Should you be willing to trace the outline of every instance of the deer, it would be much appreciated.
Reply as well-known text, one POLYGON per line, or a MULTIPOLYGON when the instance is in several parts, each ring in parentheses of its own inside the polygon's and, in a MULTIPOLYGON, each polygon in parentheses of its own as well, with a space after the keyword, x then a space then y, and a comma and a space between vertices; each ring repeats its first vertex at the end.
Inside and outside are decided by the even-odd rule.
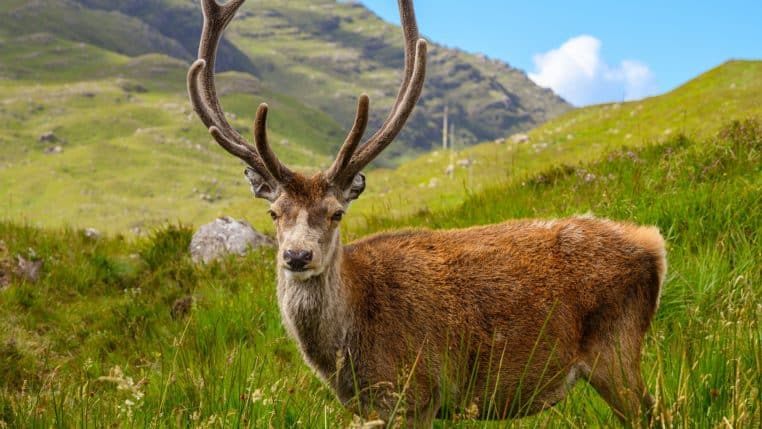
POLYGON ((189 68, 187 84, 192 106, 211 136, 224 150, 243 161, 254 197, 267 201, 278 241, 276 297, 283 325, 309 367, 327 384, 341 403, 359 415, 414 427, 431 427, 435 419, 466 415, 481 419, 507 419, 531 415, 561 402, 579 379, 587 381, 625 424, 646 420, 655 404, 642 379, 640 364, 644 339, 658 306, 667 266, 664 239, 656 227, 584 216, 553 220, 519 219, 491 225, 449 230, 411 229, 378 233, 343 246, 340 225, 352 202, 360 197, 366 186, 365 167, 397 137, 420 98, 425 81, 427 42, 420 38, 412 0, 398 0, 404 43, 404 71, 395 102, 379 129, 362 143, 369 119, 369 96, 360 95, 353 124, 329 169, 309 175, 290 170, 274 153, 267 139, 268 106, 264 102, 257 109, 253 126, 253 145, 228 123, 215 89, 215 52, 223 33, 245 0, 231 0, 221 5, 214 0, 201 0, 204 20, 197 60, 189 68))

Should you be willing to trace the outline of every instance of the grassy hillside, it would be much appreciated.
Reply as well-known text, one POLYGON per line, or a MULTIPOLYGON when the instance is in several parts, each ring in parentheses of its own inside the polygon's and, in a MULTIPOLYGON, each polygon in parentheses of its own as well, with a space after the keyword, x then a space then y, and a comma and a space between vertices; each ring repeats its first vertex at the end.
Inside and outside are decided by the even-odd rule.
POLYGON ((592 160, 625 144, 632 149, 663 142, 681 134, 700 140, 713 136, 723 124, 731 119, 762 115, 762 61, 729 61, 668 93, 639 101, 592 106, 571 111, 529 132, 527 143, 517 143, 508 138, 500 142, 487 143, 468 148, 456 145, 456 154, 438 151, 425 155, 394 170, 373 171, 368 176, 368 189, 352 210, 369 216, 375 213, 387 213, 393 216, 404 216, 419 212, 424 213, 458 206, 470 195, 498 185, 521 182, 527 174, 535 174, 550 163, 565 163, 571 165, 592 160), (448 165, 455 163, 455 174, 449 178, 445 173, 448 165), (471 168, 459 166, 458 161, 470 161, 471 168))
MULTIPOLYGON (((309 371, 283 331, 274 299, 273 254, 268 251, 195 268, 186 253, 192 230, 184 227, 164 227, 143 239, 110 238, 88 239, 78 230, 44 230, 0 222, 0 341, 0 426, 33 427, 103 425, 133 426, 274 427, 345 427, 352 419, 309 371), (39 284, 24 282, 11 273, 17 255, 43 262, 39 284)), ((404 226, 457 227, 527 216, 555 217, 590 211, 599 216, 658 225, 668 241, 670 267, 660 308, 646 342, 643 365, 646 382, 658 400, 660 425, 684 427, 758 427, 762 422, 762 341, 760 337, 762 282, 759 260, 762 218, 759 208, 762 190, 762 125, 757 120, 730 124, 717 135, 701 138, 672 137, 637 148, 616 149, 596 161, 572 166, 550 164, 521 181, 471 195, 461 207, 424 213, 405 219, 369 218, 366 226, 350 230, 351 235, 361 235, 381 229, 404 226)), ((591 389, 581 383, 564 403, 536 417, 487 427, 605 427, 613 423, 611 413, 591 389)), ((485 427, 484 423, 461 420, 455 427, 485 427)))
MULTIPOLYGON (((239 216, 257 213, 253 220, 257 227, 268 226, 243 183, 240 163, 217 147, 191 112, 184 87, 186 68, 195 51, 202 20, 198 1, 162 0, 113 2, 97 0, 13 0, 0 4, 0 164, 0 219, 20 220, 40 227, 92 227, 111 233, 132 232, 140 234, 163 222, 177 220, 197 225, 223 214, 239 216)), ((256 104, 266 100, 271 106, 271 136, 280 157, 298 169, 311 170, 326 166, 346 134, 357 95, 364 91, 371 93, 376 126, 392 101, 401 70, 402 51, 399 29, 384 22, 357 3, 297 1, 287 2, 247 2, 222 44, 218 68, 229 71, 219 75, 223 103, 237 129, 248 136, 256 104)), ((461 123, 460 137, 470 141, 532 126, 569 108, 550 91, 538 89, 524 74, 504 64, 433 45, 428 87, 408 133, 382 156, 399 160, 431 144, 431 135, 438 134, 442 106, 452 100, 452 119, 461 123), (410 153, 411 141, 424 145, 410 153)))
MULTIPOLYGON (((189 222, 200 223, 224 213, 233 198, 242 201, 248 197, 247 187, 243 185, 240 162, 221 151, 191 112, 184 83, 188 63, 158 54, 127 57, 86 44, 66 41, 45 32, 11 38, 0 38, 0 74, 11 79, 0 79, 0 128, 0 218, 23 219, 40 226, 88 225, 112 232, 143 230, 149 225, 181 218, 189 222), (44 135, 52 134, 48 141, 41 141, 44 135)), ((291 98, 264 87, 253 76, 228 71, 218 77, 223 102, 233 118, 232 122, 245 134, 250 134, 251 112, 258 103, 267 100, 272 107, 272 139, 282 157, 295 165, 312 167, 330 162, 324 149, 343 137, 344 131, 325 114, 311 109, 291 98), (284 144, 296 141, 303 144, 284 144)))
MULTIPOLYGON (((239 163, 216 146, 190 112, 182 82, 186 64, 164 56, 125 57, 87 45, 63 41, 47 34, 22 37, 25 48, 4 49, 1 73, 24 77, 23 81, 1 81, 0 125, 7 131, 0 138, 0 202, 0 218, 23 219, 33 225, 91 227, 110 232, 144 232, 166 220, 198 225, 224 214, 249 219, 257 228, 271 230, 264 202, 253 201, 243 180, 239 163), (62 154, 48 155, 43 152, 57 143, 38 142, 39 137, 50 130, 65 141, 62 154), (19 60, 21 56, 33 56, 35 63, 19 60), (124 155, 113 157, 114 150, 124 155)), ((456 154, 434 151, 392 170, 382 169, 368 171, 368 189, 353 207, 352 227, 362 226, 368 217, 381 213, 394 218, 456 207, 472 194, 500 184, 513 183, 555 161, 570 164, 593 159, 622 144, 635 148, 669 139, 678 133, 701 139, 713 134, 724 120, 762 113, 762 61, 737 61, 726 63, 669 93, 637 102, 594 106, 571 112, 529 133, 528 143, 488 143, 466 148, 459 144, 456 154), (448 177, 444 172, 449 164, 455 164, 454 174, 448 177), (458 161, 471 161, 471 168, 458 166, 458 161)), ((273 92, 249 74, 224 73, 220 83, 226 109, 235 115, 234 124, 247 135, 256 103, 266 99, 272 107, 271 131, 277 154, 302 170, 327 165, 333 155, 325 150, 343 139, 344 131, 323 113, 306 109, 297 101, 273 92), (242 87, 251 89, 247 94, 236 92, 242 87)))
POLYGON ((0 7, 0 34, 13 35, 24 35, 42 32, 50 33, 69 40, 88 43, 115 52, 128 55, 138 55, 155 52, 162 53, 176 57, 190 57, 189 53, 176 41, 166 37, 140 20, 115 11, 111 12, 94 10, 80 6, 77 2, 70 0, 6 0, 0 7))

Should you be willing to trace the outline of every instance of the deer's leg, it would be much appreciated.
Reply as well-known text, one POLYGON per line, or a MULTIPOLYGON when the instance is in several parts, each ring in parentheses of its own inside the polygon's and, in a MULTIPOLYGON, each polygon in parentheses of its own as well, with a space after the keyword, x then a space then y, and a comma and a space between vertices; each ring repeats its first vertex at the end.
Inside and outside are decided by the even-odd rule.
POLYGON ((409 429, 429 429, 433 427, 433 423, 439 410, 439 405, 432 402, 423 407, 420 407, 411 414, 410 411, 406 417, 406 427, 409 429))
POLYGON ((631 342, 613 340, 591 352, 586 360, 586 367, 583 373, 586 379, 612 408, 618 419, 626 425, 637 426, 647 424, 650 420, 654 402, 647 390, 643 381, 640 369, 640 339, 631 342))

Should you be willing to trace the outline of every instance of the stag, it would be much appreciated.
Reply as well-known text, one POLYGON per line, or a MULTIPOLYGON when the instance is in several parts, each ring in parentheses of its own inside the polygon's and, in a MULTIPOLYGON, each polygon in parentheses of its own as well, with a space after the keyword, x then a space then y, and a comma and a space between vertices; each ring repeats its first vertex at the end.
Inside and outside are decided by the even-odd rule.
POLYGON ((268 200, 277 235, 277 299, 284 327, 297 344, 307 364, 331 387, 340 401, 361 415, 377 415, 389 422, 401 418, 411 427, 429 427, 437 416, 449 417, 464 409, 477 418, 502 419, 532 414, 560 402, 580 377, 590 383, 623 422, 646 417, 654 403, 641 377, 640 358, 644 337, 657 306, 666 269, 664 241, 656 228, 589 217, 576 217, 560 220, 513 220, 499 224, 454 230, 410 230, 382 233, 342 246, 339 226, 351 202, 361 195, 367 183, 361 171, 397 137, 422 93, 426 66, 426 42, 420 38, 411 0, 398 0, 404 37, 404 74, 395 103, 379 130, 361 144, 368 121, 369 98, 360 95, 354 124, 329 169, 307 177, 282 164, 269 146, 266 132, 267 104, 260 105, 255 116, 253 146, 228 123, 215 91, 215 55, 221 35, 245 0, 232 0, 221 6, 213 0, 202 0, 204 19, 198 59, 189 69, 188 86, 193 107, 213 137, 226 151, 247 163, 245 173, 256 197, 268 200))

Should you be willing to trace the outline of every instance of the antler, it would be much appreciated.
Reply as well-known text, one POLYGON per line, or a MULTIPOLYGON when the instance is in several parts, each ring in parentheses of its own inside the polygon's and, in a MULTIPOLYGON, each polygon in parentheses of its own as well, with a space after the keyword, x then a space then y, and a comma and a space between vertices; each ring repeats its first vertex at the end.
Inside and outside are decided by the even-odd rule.
POLYGON ((229 124, 221 107, 216 92, 214 71, 217 48, 223 32, 245 0, 232 0, 224 5, 217 4, 215 0, 201 0, 204 17, 204 25, 199 47, 198 60, 193 63, 188 72, 188 90, 194 109, 215 140, 228 152, 244 161, 263 177, 281 182, 294 174, 280 162, 270 149, 267 140, 266 127, 267 105, 263 104, 259 106, 254 126, 256 148, 248 142, 229 124))
MULTIPOLYGON (((223 32, 245 0, 232 0, 221 6, 214 0, 201 0, 204 16, 204 25, 199 48, 198 59, 190 68, 188 74, 188 90, 194 109, 215 140, 228 152, 244 161, 263 177, 279 182, 287 181, 294 173, 281 163, 268 144, 266 129, 267 105, 263 103, 258 108, 254 124, 254 147, 248 142, 228 123, 217 96, 214 75, 216 52, 223 32)), ((427 44, 420 38, 411 0, 398 0, 405 43, 405 60, 404 77, 393 108, 379 130, 357 151, 368 122, 369 100, 366 94, 360 96, 353 127, 342 146, 336 159, 325 175, 330 181, 345 185, 393 141, 403 127, 419 98, 422 90, 425 77, 427 44)))
MULTIPOLYGON (((395 102, 391 111, 379 130, 375 132, 345 166, 330 177, 336 180, 350 180, 388 146, 396 137, 404 126, 417 102, 420 97, 425 79, 427 44, 419 35, 412 0, 398 0, 401 21, 405 42, 405 60, 404 77, 395 102)), ((351 145, 346 141, 339 153, 354 152, 358 145, 351 145)))

